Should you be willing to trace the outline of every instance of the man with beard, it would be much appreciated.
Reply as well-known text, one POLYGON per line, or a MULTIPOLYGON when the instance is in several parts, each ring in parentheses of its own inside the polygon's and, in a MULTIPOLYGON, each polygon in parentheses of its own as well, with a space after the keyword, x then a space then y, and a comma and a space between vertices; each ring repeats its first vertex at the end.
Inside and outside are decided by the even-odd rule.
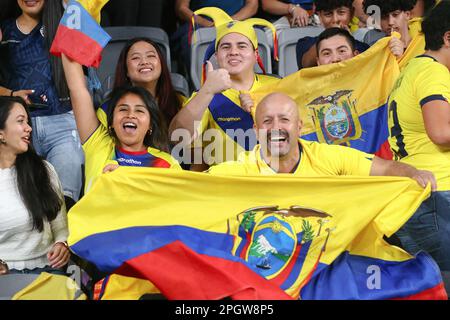
POLYGON ((415 180, 423 187, 430 183, 433 190, 437 187, 434 176, 430 171, 418 170, 409 165, 384 159, 347 147, 335 145, 322 144, 303 140, 299 138, 303 123, 299 116, 297 104, 288 96, 281 93, 271 93, 260 102, 256 110, 254 127, 259 143, 252 151, 242 153, 236 161, 226 162, 210 168, 208 172, 214 174, 241 175, 255 175, 259 174, 268 175, 280 173, 285 173, 308 177, 319 176, 354 175, 363 176, 402 176, 409 177, 415 180))

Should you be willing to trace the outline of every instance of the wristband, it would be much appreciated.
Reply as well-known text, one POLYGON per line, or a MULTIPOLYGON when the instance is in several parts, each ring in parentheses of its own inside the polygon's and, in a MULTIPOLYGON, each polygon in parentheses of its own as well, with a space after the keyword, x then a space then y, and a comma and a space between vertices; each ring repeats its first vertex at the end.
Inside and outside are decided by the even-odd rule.
POLYGON ((10 96, 13 97, 13 93, 16 91, 12 90, 11 91, 10 96))

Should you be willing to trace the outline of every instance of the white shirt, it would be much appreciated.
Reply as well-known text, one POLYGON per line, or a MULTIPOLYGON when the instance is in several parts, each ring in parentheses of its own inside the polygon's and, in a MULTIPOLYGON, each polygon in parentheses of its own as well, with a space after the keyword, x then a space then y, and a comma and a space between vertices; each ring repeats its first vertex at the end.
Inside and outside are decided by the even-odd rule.
MULTIPOLYGON (((56 242, 66 241, 68 234, 66 209, 64 203, 57 217, 53 221, 49 222, 44 219, 44 227, 43 231, 33 230, 32 219, 19 193, 16 175, 16 167, 5 169, 0 169, 0 259, 4 260, 8 265, 9 269, 14 269, 21 270, 26 268, 31 269, 45 267, 49 262, 46 255, 56 242)), ((55 171, 53 167, 47 162, 46 162, 50 175, 51 182, 62 198, 62 189, 55 171)))

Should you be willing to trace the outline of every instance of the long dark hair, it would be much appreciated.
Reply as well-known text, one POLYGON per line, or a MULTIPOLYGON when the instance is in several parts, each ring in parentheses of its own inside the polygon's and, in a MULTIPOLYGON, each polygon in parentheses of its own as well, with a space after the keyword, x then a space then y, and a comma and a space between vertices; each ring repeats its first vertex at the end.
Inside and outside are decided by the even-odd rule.
POLYGON ((157 53, 161 66, 161 74, 158 80, 155 93, 158 104, 168 125, 181 108, 181 102, 173 86, 169 70, 166 63, 166 60, 160 48, 155 42, 148 38, 142 37, 130 39, 121 51, 116 68, 114 86, 115 88, 127 85, 133 85, 127 75, 128 74, 127 65, 127 56, 130 49, 135 43, 143 41, 148 43, 154 47, 157 53))
MULTIPOLYGON (((109 97, 107 112, 107 122, 108 128, 111 128, 113 121, 114 110, 116 107, 119 100, 124 96, 128 94, 137 94, 143 101, 150 114, 150 125, 153 132, 149 135, 147 134, 144 139, 144 145, 148 147, 152 147, 169 153, 168 133, 167 124, 156 101, 150 93, 144 88, 136 86, 124 86, 113 89, 109 97)), ((110 130, 110 134, 117 140, 114 130, 110 130)))
MULTIPOLYGON (((43 232, 44 220, 51 221, 55 219, 62 206, 63 199, 54 188, 51 182, 50 173, 45 163, 37 154, 30 143, 27 151, 17 156, 15 164, 17 175, 17 184, 20 195, 32 219, 33 228, 43 232)), ((28 116, 28 123, 31 127, 30 118, 26 104, 22 98, 18 97, 0 97, 0 130, 4 130, 11 111, 15 104, 21 104, 25 109, 28 116)))
POLYGON ((42 16, 41 20, 44 27, 45 33, 45 40, 46 46, 48 50, 49 58, 51 66, 53 82, 56 89, 60 98, 69 98, 69 91, 64 73, 61 59, 50 54, 49 51, 54 38, 61 19, 64 13, 64 9, 61 0, 45 0, 43 10, 42 16))

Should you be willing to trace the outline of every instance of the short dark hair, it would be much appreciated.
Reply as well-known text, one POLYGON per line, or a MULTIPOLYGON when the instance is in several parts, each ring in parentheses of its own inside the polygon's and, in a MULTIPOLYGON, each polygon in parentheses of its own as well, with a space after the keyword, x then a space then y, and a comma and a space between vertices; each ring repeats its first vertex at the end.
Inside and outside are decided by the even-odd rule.
POLYGON ((388 15, 388 14, 397 10, 404 11, 409 11, 413 9, 416 3, 416 0, 364 0, 363 3, 364 11, 367 13, 368 8, 371 6, 377 6, 379 7, 381 11, 381 15, 384 16, 388 15))
POLYGON ((354 51, 356 46, 356 42, 354 38, 350 33, 350 32, 344 29, 336 27, 332 27, 334 28, 329 28, 324 30, 318 37, 318 39, 316 43, 316 48, 317 56, 319 56, 319 51, 320 43, 324 40, 328 39, 334 36, 341 36, 345 38, 350 46, 352 51, 354 51))
POLYGON ((436 51, 442 48, 444 44, 443 38, 445 33, 450 31, 450 1, 447 0, 443 0, 435 7, 431 11, 424 19, 422 23, 422 31, 425 35, 426 49, 436 51))
POLYGON ((353 10, 353 0, 315 0, 314 4, 315 2, 316 11, 329 11, 334 10, 341 7, 347 7, 353 10))
MULTIPOLYGON (((119 100, 124 96, 128 94, 135 94, 141 98, 150 114, 150 126, 152 130, 151 134, 146 135, 143 142, 146 147, 152 147, 167 152, 169 151, 168 134, 167 124, 155 99, 148 90, 142 87, 134 86, 124 86, 113 89, 109 97, 107 112, 107 122, 108 128, 111 128, 113 121, 114 110, 116 107, 119 100)), ((117 140, 114 130, 110 130, 110 134, 117 140)))

